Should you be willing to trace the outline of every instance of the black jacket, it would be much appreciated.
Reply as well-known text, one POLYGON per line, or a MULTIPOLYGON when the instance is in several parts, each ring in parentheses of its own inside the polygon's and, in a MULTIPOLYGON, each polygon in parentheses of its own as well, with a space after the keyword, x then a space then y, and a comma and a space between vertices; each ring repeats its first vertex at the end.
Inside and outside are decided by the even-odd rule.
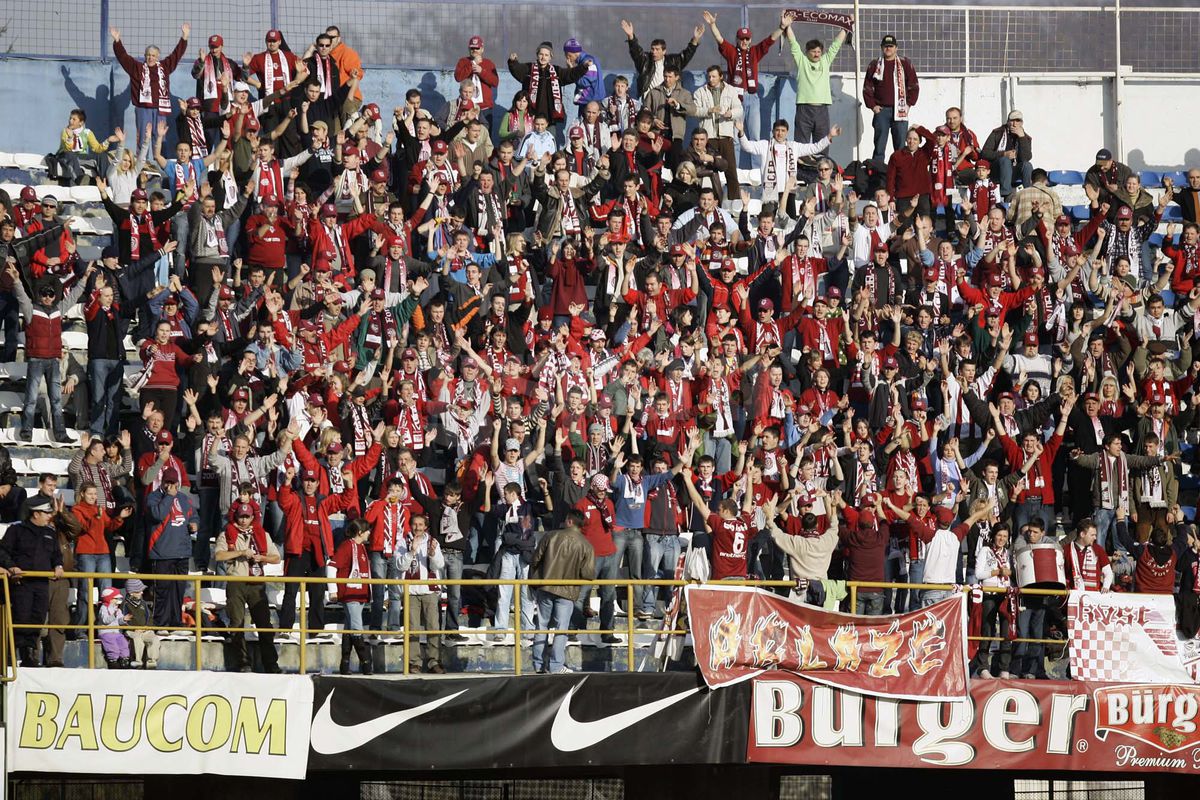
MULTIPOLYGON (((639 98, 643 98, 649 88, 648 83, 653 74, 654 68, 649 54, 643 49, 636 36, 627 41, 630 56, 637 72, 637 94, 639 98)), ((664 54, 664 70, 669 67, 673 67, 682 73, 695 54, 698 43, 690 40, 681 52, 672 54, 664 54)))
POLYGON ((40 527, 32 525, 28 520, 10 526, 0 541, 0 567, 7 569, 17 567, 25 571, 49 571, 63 565, 61 548, 59 547, 56 529, 52 525, 40 527))
MULTIPOLYGON (((993 130, 986 139, 981 150, 981 155, 986 161, 993 162, 999 158, 1003 157, 1005 150, 1000 149, 1000 143, 1008 125, 1001 125, 993 130)), ((1007 149, 1016 149, 1018 162, 1030 162, 1032 158, 1032 150, 1031 137, 1027 134, 1018 139, 1014 139, 1010 136, 1007 149)))

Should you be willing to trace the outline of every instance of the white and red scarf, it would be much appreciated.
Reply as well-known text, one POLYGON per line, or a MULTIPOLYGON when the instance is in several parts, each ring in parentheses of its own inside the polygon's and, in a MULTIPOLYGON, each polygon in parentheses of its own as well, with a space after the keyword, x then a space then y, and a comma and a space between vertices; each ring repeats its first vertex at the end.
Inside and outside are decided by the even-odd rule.
MULTIPOLYGON (((897 56, 894 60, 894 120, 907 120, 909 115, 909 106, 906 93, 906 82, 903 64, 903 59, 897 56)), ((880 57, 876 62, 876 67, 872 77, 877 82, 883 81, 887 60, 880 57)))
MULTIPOLYGON (((545 69, 547 73, 552 97, 552 106, 551 110, 552 122, 559 122, 566 118, 562 98, 562 91, 557 74, 556 68, 552 65, 547 65, 545 69)), ((539 95, 540 84, 542 67, 536 64, 531 64, 529 89, 528 94, 531 102, 536 105, 539 95)))

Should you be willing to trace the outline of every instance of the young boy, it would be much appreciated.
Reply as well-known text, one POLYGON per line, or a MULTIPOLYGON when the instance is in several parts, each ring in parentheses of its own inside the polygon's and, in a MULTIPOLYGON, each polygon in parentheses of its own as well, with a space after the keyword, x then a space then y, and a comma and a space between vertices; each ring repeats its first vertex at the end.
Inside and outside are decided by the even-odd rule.
POLYGON ((95 176, 103 176, 105 171, 102 167, 102 154, 107 151, 110 143, 118 141, 120 137, 115 133, 102 142, 97 140, 95 135, 86 125, 86 114, 82 109, 76 108, 70 112, 68 124, 62 131, 59 149, 49 162, 51 179, 57 177, 62 185, 77 185, 84 176, 84 167, 89 168, 95 176))
MULTIPOLYGON (((122 610, 126 617, 126 624, 135 627, 148 627, 154 625, 152 607, 144 597, 145 583, 135 578, 125 582, 126 597, 122 610)), ((130 630, 126 632, 132 644, 132 668, 156 669, 159 653, 160 641, 154 630, 130 630)))

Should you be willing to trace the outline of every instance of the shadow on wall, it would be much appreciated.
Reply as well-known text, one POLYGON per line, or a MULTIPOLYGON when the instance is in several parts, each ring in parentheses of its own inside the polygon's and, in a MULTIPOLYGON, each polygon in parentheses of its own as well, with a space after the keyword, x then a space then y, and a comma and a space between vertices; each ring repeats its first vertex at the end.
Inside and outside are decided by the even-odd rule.
MULTIPOLYGON (((1148 171, 1165 172, 1171 172, 1180 168, 1178 164, 1151 164, 1147 163, 1144 153, 1141 149, 1133 149, 1128 152, 1126 163, 1134 172, 1148 171)), ((1183 159, 1184 170, 1200 167, 1200 149, 1192 148, 1185 152, 1183 159)))

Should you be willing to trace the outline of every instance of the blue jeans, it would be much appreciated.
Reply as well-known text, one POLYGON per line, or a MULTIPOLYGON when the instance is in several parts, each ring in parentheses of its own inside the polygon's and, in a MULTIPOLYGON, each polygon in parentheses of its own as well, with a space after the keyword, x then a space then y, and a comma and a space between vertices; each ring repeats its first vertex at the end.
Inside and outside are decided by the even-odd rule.
MULTIPOLYGON (((1021 643, 1016 644, 1012 671, 1021 675, 1032 674, 1038 677, 1045 677, 1044 654, 1044 645, 1037 643, 1021 643)), ((1021 610, 1018 619, 1018 639, 1040 639, 1045 637, 1045 608, 1039 604, 1021 610)), ((1028 598, 1025 603, 1029 606, 1029 601, 1035 598, 1028 598)), ((1035 600, 1041 601, 1042 597, 1035 600)))
POLYGON ((878 161, 884 161, 888 136, 890 132, 894 151, 900 150, 904 145, 908 129, 908 120, 894 120, 894 108, 889 106, 882 106, 879 112, 874 115, 872 122, 874 133, 874 141, 873 160, 878 161))
POLYGON ((876 616, 883 614, 884 599, 884 595, 882 591, 865 591, 859 590, 856 595, 856 607, 854 613, 860 615, 867 615, 876 616))
MULTIPOLYGON (((742 93, 743 124, 746 138, 751 141, 759 141, 761 130, 761 94, 742 93)), ((735 146, 739 152, 739 166, 743 168, 751 168, 750 154, 741 151, 739 138, 735 137, 734 142, 735 146)), ((731 187, 729 192, 731 196, 736 194, 736 187, 731 187)))
POLYGON ((1014 518, 1014 536, 1019 534, 1023 527, 1033 520, 1039 520, 1043 523, 1045 532, 1054 536, 1055 528, 1055 519, 1053 511, 1053 506, 1041 503, 1023 502, 1015 505, 1014 518))
MULTIPOLYGON (((139 152, 145 137, 147 125, 150 129, 152 140, 157 134, 156 129, 160 114, 158 108, 146 108, 134 105, 136 132, 136 148, 133 152, 139 152)), ((167 151, 166 141, 163 150, 167 151)))
POLYGON ((953 596, 956 593, 950 589, 935 589, 933 590, 924 590, 921 595, 921 607, 923 608, 931 605, 953 596))
MULTIPOLYGON (((924 575, 925 563, 923 559, 919 559, 910 561, 908 571, 908 584, 918 584, 924 582, 924 575)), ((920 601, 921 590, 914 590, 908 591, 907 608, 908 611, 914 611, 923 606, 920 601)))
MULTIPOLYGON (((499 588, 499 596, 494 628, 501 630, 510 629, 509 616, 512 604, 515 586, 502 584, 499 588)), ((502 553, 500 579, 528 579, 528 565, 522 563, 519 553, 502 553)), ((529 587, 523 585, 521 593, 520 612, 520 623, 523 636, 533 631, 532 610, 532 602, 529 587)))
MULTIPOLYGON (((401 603, 400 585, 372 584, 371 589, 372 598, 369 621, 372 630, 384 630, 395 631, 400 629, 401 603), (383 615, 385 594, 387 598, 387 616, 385 629, 383 615)), ((369 551, 371 578, 399 580, 402 576, 393 559, 385 557, 381 551, 369 551)))
POLYGON ((38 403, 39 391, 43 375, 46 379, 47 388, 51 409, 53 431, 61 431, 65 429, 62 410, 61 391, 61 365, 59 359, 50 359, 30 358, 28 362, 28 369, 22 419, 22 428, 27 431, 32 431, 38 403))
POLYGON ((730 438, 715 438, 706 432, 704 438, 705 454, 711 456, 715 462, 715 474, 720 475, 730 471, 732 462, 732 443, 730 438))
POLYGON ((343 603, 346 618, 345 629, 353 631, 360 631, 364 630, 363 619, 364 603, 360 601, 348 601, 343 603))
POLYGON ((97 359, 89 359, 88 366, 89 392, 91 401, 90 422, 90 431, 93 437, 105 437, 117 435, 119 426, 119 393, 123 375, 122 362, 117 359, 97 359))
MULTIPOLYGON (((601 630, 612 630, 614 621, 616 589, 616 585, 603 585, 598 588, 601 604, 599 623, 601 630)), ((618 578, 619 568, 619 553, 606 556, 594 556, 595 578, 602 580, 612 580, 618 578)), ((575 613, 572 618, 572 627, 578 629, 586 629, 586 618, 583 613, 590 597, 592 587, 584 586, 580 588, 579 598, 575 604, 575 613)))
POLYGON ((180 211, 172 220, 172 235, 179 242, 179 246, 174 253, 172 273, 182 277, 186 276, 185 267, 185 259, 190 231, 190 219, 187 211, 180 211))
MULTIPOLYGON (((108 573, 113 571, 113 562, 111 554, 76 554, 76 572, 108 573)), ((73 579, 70 584, 76 591, 76 603, 69 623, 77 625, 86 624, 88 606, 91 601, 88 589, 88 581, 84 579, 73 579)), ((113 585, 111 579, 105 578, 98 578, 93 581, 93 585, 99 594, 113 585)))
MULTIPOLYGON (((1115 513, 1114 509, 1096 508, 1091 518, 1097 527, 1097 535, 1096 542, 1102 549, 1106 548, 1106 543, 1109 535, 1115 531, 1115 513)), ((1125 548, 1120 539, 1116 538, 1115 548, 1125 553, 1125 548)))
MULTIPOLYGON (((616 549, 614 556, 618 564, 618 570, 623 557, 626 566, 628 577, 636 579, 643 575, 643 538, 641 529, 627 528, 613 531, 613 538, 616 549)), ((637 608, 629 608, 625 610, 629 614, 634 614, 637 608)), ((635 590, 634 597, 634 602, 638 602, 638 596, 635 590)), ((628 596, 623 594, 622 598, 628 596)))
MULTIPOLYGON (((444 630, 457 630, 460 626, 459 614, 462 606, 461 599, 462 586, 458 585, 447 585, 447 594, 446 617, 444 630)), ((463 569, 463 551, 443 549, 445 563, 446 579, 462 579, 463 569)))
MULTIPOLYGON (((681 547, 681 541, 678 534, 664 534, 644 533, 643 579, 674 579, 674 573, 681 547)), ((661 593, 665 602, 669 602, 670 589, 666 587, 644 586, 641 598, 642 611, 651 614, 655 611, 656 599, 661 593)))
POLYGON ((1014 162, 1007 157, 1002 156, 993 163, 997 174, 1001 195, 1006 198, 1013 192, 1014 173, 1019 174, 1022 180, 1022 185, 1027 187, 1032 185, 1032 164, 1028 162, 1014 162))
MULTIPOLYGON (((538 631, 568 629, 575 605, 571 601, 540 588, 536 590, 538 614, 538 631)), ((565 654, 567 635, 561 633, 553 635, 552 646, 548 665, 545 659, 547 633, 538 632, 534 637, 532 652, 532 661, 535 671, 547 670, 552 673, 562 669, 565 663, 565 654)))

